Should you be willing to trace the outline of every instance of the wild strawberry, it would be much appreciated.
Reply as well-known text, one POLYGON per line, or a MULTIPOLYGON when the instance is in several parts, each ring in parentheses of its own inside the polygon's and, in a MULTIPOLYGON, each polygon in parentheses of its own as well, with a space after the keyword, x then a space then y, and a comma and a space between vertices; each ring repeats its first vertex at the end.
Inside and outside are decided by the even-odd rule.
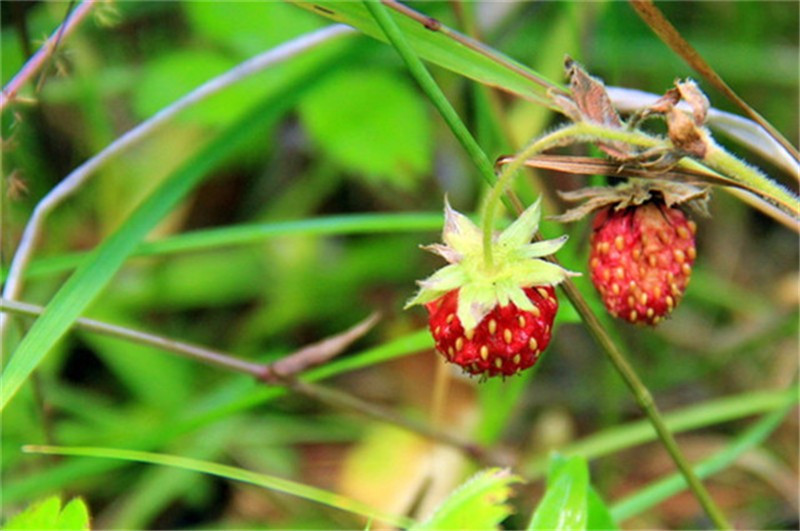
POLYGON ((540 259, 557 251, 566 241, 566 236, 552 240, 529 243, 538 228, 540 210, 538 200, 503 232, 492 238, 492 266, 488 267, 485 260, 482 233, 470 220, 445 203, 444 245, 436 244, 424 248, 445 257, 449 264, 424 281, 419 282, 421 289, 406 305, 424 304, 429 311, 429 326, 439 352, 450 362, 459 364, 467 373, 484 376, 511 375, 534 364, 542 351, 549 344, 558 303, 553 287, 573 273, 540 259))
POLYGON ((533 311, 522 311, 512 302, 505 306, 496 306, 474 329, 465 332, 461 322, 457 316, 458 290, 454 290, 436 300, 425 305, 430 315, 429 326, 438 350, 447 360, 457 364, 469 373, 479 375, 512 375, 535 364, 541 353, 548 345, 551 338, 552 326, 558 305, 554 289, 548 286, 534 288, 523 288, 524 292, 533 305, 533 311))
POLYGON ((594 219, 590 258, 591 278, 609 312, 632 323, 655 325, 677 306, 689 282, 696 253, 694 234, 697 226, 678 208, 668 207, 660 200, 651 200, 639 206, 633 206, 618 210, 609 206, 597 213, 594 219))

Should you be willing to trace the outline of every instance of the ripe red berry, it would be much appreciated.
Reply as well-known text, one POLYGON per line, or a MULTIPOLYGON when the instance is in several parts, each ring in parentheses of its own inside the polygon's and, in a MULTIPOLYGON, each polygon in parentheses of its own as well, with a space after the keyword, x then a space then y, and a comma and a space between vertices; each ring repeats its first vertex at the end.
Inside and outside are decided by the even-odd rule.
POLYGON ((591 278, 609 312, 632 323, 655 325, 676 307, 688 285, 696 253, 695 242, 696 225, 678 208, 668 207, 660 200, 651 200, 641 205, 616 210, 612 207, 607 207, 597 213, 594 219, 590 258, 591 278))
POLYGON ((405 306, 425 305, 429 313, 429 325, 438 350, 448 361, 458 364, 468 373, 486 376, 511 375, 534 364, 542 350, 548 345, 558 304, 553 287, 568 277, 576 274, 541 258, 554 253, 566 242, 566 235, 558 239, 530 242, 537 230, 541 212, 538 200, 523 212, 508 228, 490 238, 492 260, 486 260, 483 233, 470 219, 454 210, 445 201, 445 222, 442 237, 443 243, 424 247, 443 257, 449 264, 419 283, 421 289, 405 306))
POLYGON ((558 304, 554 289, 549 286, 524 288, 524 293, 533 305, 533 311, 522 311, 512 302, 504 306, 497 306, 473 329, 465 332, 461 322, 457 315, 458 290, 454 290, 425 305, 429 313, 429 327, 435 341, 437 350, 450 362, 457 364, 470 374, 487 376, 512 375, 535 364, 541 353, 550 343, 552 327, 558 304))

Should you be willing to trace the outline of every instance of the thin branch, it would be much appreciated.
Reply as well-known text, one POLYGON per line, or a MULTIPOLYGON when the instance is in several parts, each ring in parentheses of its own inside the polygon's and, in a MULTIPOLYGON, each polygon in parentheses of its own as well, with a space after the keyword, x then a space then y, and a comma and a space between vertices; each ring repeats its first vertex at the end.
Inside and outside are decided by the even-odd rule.
POLYGON ((26 63, 22 68, 3 89, 0 95, 0 113, 10 103, 25 84, 45 65, 56 50, 59 42, 68 37, 87 15, 97 2, 93 0, 85 0, 67 16, 66 20, 56 29, 42 46, 26 63))
POLYGON ((662 40, 666 44, 697 72, 701 75, 713 86, 737 105, 752 119, 759 124, 778 142, 789 152, 796 161, 800 159, 800 153, 789 141, 755 110, 733 91, 690 43, 684 39, 678 31, 655 5, 651 0, 630 0, 631 5, 637 13, 662 40))
MULTIPOLYGON (((800 166, 790 153, 766 131, 762 126, 750 119, 711 107, 708 110, 706 125, 715 130, 721 132, 745 146, 784 170, 796 180, 800 180, 800 166)), ((624 113, 633 113, 650 106, 663 96, 640 90, 621 87, 607 86, 606 90, 616 109, 624 113)), ((690 111, 689 105, 682 101, 678 104, 678 108, 690 111)))
MULTIPOLYGON (((51 211, 83 185, 90 176, 108 161, 150 135, 181 111, 207 98, 232 84, 339 36, 356 33, 354 29, 344 25, 334 25, 303 35, 256 56, 198 87, 182 98, 159 111, 153 116, 118 138, 99 153, 74 170, 46 195, 36 206, 26 226, 12 262, 2 294, 3 298, 12 300, 19 297, 22 287, 23 272, 31 257, 41 234, 45 220, 51 211)), ((0 313, 0 338, 4 333, 8 317, 0 313)))
MULTIPOLYGON (((756 189, 748 185, 729 179, 725 176, 700 169, 677 167, 661 173, 655 173, 649 170, 623 165, 619 162, 589 157, 548 155, 539 155, 525 160, 525 165, 534 168, 553 170, 559 172, 584 175, 610 175, 615 176, 660 179, 691 184, 708 184, 717 186, 794 231, 800 233, 800 224, 797 219, 763 198, 756 189)), ((496 162, 497 167, 513 162, 514 156, 502 156, 496 162)))
MULTIPOLYGON (((87 318, 77 318, 72 326, 76 328, 152 347, 208 365, 249 375, 267 385, 280 385, 316 400, 341 408, 357 412, 367 417, 395 425, 435 441, 455 447, 474 459, 488 463, 497 463, 499 458, 478 444, 438 429, 428 424, 411 419, 343 392, 299 379, 301 372, 322 361, 340 353, 356 339, 366 333, 378 317, 373 314, 347 331, 299 350, 275 362, 266 364, 251 362, 234 357, 227 353, 157 335, 87 318)), ((43 307, 22 302, 0 299, 0 311, 32 316, 38 316, 44 311, 43 307)))

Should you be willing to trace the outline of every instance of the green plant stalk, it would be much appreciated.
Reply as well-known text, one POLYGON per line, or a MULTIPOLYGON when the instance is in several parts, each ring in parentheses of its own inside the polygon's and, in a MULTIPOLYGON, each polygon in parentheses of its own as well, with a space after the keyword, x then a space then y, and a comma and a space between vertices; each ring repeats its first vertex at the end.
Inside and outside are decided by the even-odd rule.
POLYGON ((23 448, 24 452, 57 455, 65 455, 126 460, 174 467, 217 476, 251 484, 300 497, 366 517, 386 522, 401 528, 409 528, 417 523, 413 520, 405 516, 389 514, 365 504, 335 493, 281 478, 221 464, 177 456, 138 451, 110 448, 88 447, 59 447, 30 445, 23 448))
MULTIPOLYGON (((695 465, 695 472, 699 477, 706 478, 726 468, 731 464, 741 455, 750 449, 760 444, 779 426, 781 422, 797 403, 797 388, 793 392, 780 408, 764 416, 756 423, 724 449, 715 455, 695 465)), ((685 479, 679 475, 674 474, 642 489, 635 494, 615 504, 611 510, 613 516, 616 521, 622 521, 648 509, 682 490, 686 486, 685 479)))
MULTIPOLYGON (((438 111, 473 162, 488 185, 493 186, 496 180, 493 164, 483 151, 464 124, 427 69, 411 48, 403 34, 380 0, 364 0, 364 4, 383 31, 389 41, 395 48, 412 75, 438 111)), ((517 204, 508 204, 509 208, 516 208, 521 205, 517 204)))
MULTIPOLYGON (((694 474, 688 462, 679 449, 673 436, 666 426, 649 392, 600 324, 573 283, 568 280, 562 285, 570 300, 589 328, 590 332, 606 353, 633 393, 637 401, 650 420, 668 452, 686 478, 691 489, 715 525, 721 529, 730 529, 729 525, 703 485, 694 474)), ((402 34, 379 0, 364 0, 366 6, 403 59, 421 83, 425 80, 423 88, 441 112, 452 108, 421 62, 405 41, 402 34)), ((478 150, 472 158, 485 175, 484 164, 479 161, 488 159, 453 111, 447 122, 460 139, 463 132, 470 141, 470 145, 478 150)), ((572 134, 573 142, 583 140, 581 136, 591 136, 590 131, 585 135, 578 133, 579 128, 594 129, 591 124, 580 123, 565 127, 549 135, 551 147, 568 140, 568 132, 572 134)), ((526 156, 526 152, 544 148, 536 141, 514 160, 521 166, 526 156)), ((492 202, 496 204, 505 187, 501 179, 495 186, 501 190, 491 194, 496 198, 492 202)), ((614 136, 628 137, 631 133, 624 131, 613 131, 614 136)), ((513 168, 507 169, 506 182, 516 172, 513 168)), ((657 145, 660 141, 654 138, 646 141, 657 145)), ((491 265, 491 254, 487 258, 487 265, 491 265)), ((641 137, 637 133, 634 138, 641 137)))
POLYGON ((726 176, 734 176, 736 180, 760 190, 766 199, 771 199, 785 209, 797 219, 800 208, 800 199, 785 188, 781 186, 758 170, 742 161, 715 143, 711 143, 708 147, 703 163, 726 176))
POLYGON ((604 329, 585 301, 574 283, 568 279, 560 285, 586 325, 590 333, 603 350, 615 368, 620 374, 633 394, 637 403, 647 416, 661 442, 680 471, 697 499, 711 520, 718 529, 731 529, 732 527, 719 509, 679 448, 675 439, 657 407, 649 391, 604 329))

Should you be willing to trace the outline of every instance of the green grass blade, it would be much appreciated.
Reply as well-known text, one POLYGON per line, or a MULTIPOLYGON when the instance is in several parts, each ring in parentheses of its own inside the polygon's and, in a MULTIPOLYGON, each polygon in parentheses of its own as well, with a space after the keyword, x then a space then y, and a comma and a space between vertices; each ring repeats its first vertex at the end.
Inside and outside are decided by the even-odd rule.
MULTIPOLYGON (((782 406, 788 397, 797 397, 798 388, 794 387, 787 391, 763 391, 746 393, 714 400, 667 414, 665 417, 668 427, 675 432, 679 432, 706 427, 760 413, 771 411, 782 406)), ((562 455, 582 455, 589 459, 611 454, 639 444, 655 440, 656 436, 652 427, 645 419, 605 430, 559 449, 562 455)), ((524 468, 526 476, 538 479, 547 469, 547 457, 540 457, 527 464, 524 468)))
MULTIPOLYGON (((795 406, 798 400, 797 389, 794 388, 791 396, 784 399, 783 407, 779 408, 765 416, 733 441, 730 445, 715 455, 694 466, 695 471, 700 478, 706 478, 728 467, 740 456, 748 450, 762 443, 781 423, 786 416, 795 406)), ((613 505, 611 512, 615 520, 619 522, 643 512, 664 500, 680 492, 687 487, 684 478, 678 474, 673 474, 654 483, 631 496, 613 505)))
MULTIPOLYGON (((442 213, 421 213, 361 214, 332 216, 309 219, 248 224, 194 231, 166 238, 158 241, 140 243, 130 256, 150 256, 202 251, 228 246, 254 244, 276 237, 290 235, 322 235, 369 234, 423 231, 440 231, 443 220, 442 213)), ((70 270, 78 266, 88 253, 70 253, 38 260, 32 263, 26 272, 26 278, 48 275, 70 270)), ((4 268, 0 282, 4 280, 8 270, 4 268)))
POLYGON ((300 93, 300 84, 272 97, 267 104, 251 113, 245 119, 222 134, 160 185, 131 215, 118 230, 87 256, 80 266, 58 291, 18 346, 0 378, 0 411, 4 408, 54 345, 66 334, 73 322, 100 293, 143 238, 183 198, 212 171, 256 133, 290 107, 300 93))
POLYGON ((369 518, 386 522, 399 527, 408 527, 414 524, 414 520, 401 516, 391 515, 352 499, 325 490, 269 475, 257 473, 236 467, 178 456, 112 448, 82 447, 26 446, 25 452, 116 459, 168 466, 212 475, 255 485, 296 496, 369 518))
MULTIPOLYGON (((549 105, 544 84, 555 87, 556 84, 546 80, 536 72, 498 52, 468 38, 436 21, 435 29, 426 28, 423 24, 405 16, 392 11, 391 15, 402 31, 417 55, 430 62, 486 85, 498 88, 544 105, 549 105), (482 49, 484 54, 461 43, 469 42, 482 49)), ((363 4, 359 2, 310 2, 290 0, 294 5, 335 21, 349 25, 376 39, 387 42, 386 37, 363 4)))

